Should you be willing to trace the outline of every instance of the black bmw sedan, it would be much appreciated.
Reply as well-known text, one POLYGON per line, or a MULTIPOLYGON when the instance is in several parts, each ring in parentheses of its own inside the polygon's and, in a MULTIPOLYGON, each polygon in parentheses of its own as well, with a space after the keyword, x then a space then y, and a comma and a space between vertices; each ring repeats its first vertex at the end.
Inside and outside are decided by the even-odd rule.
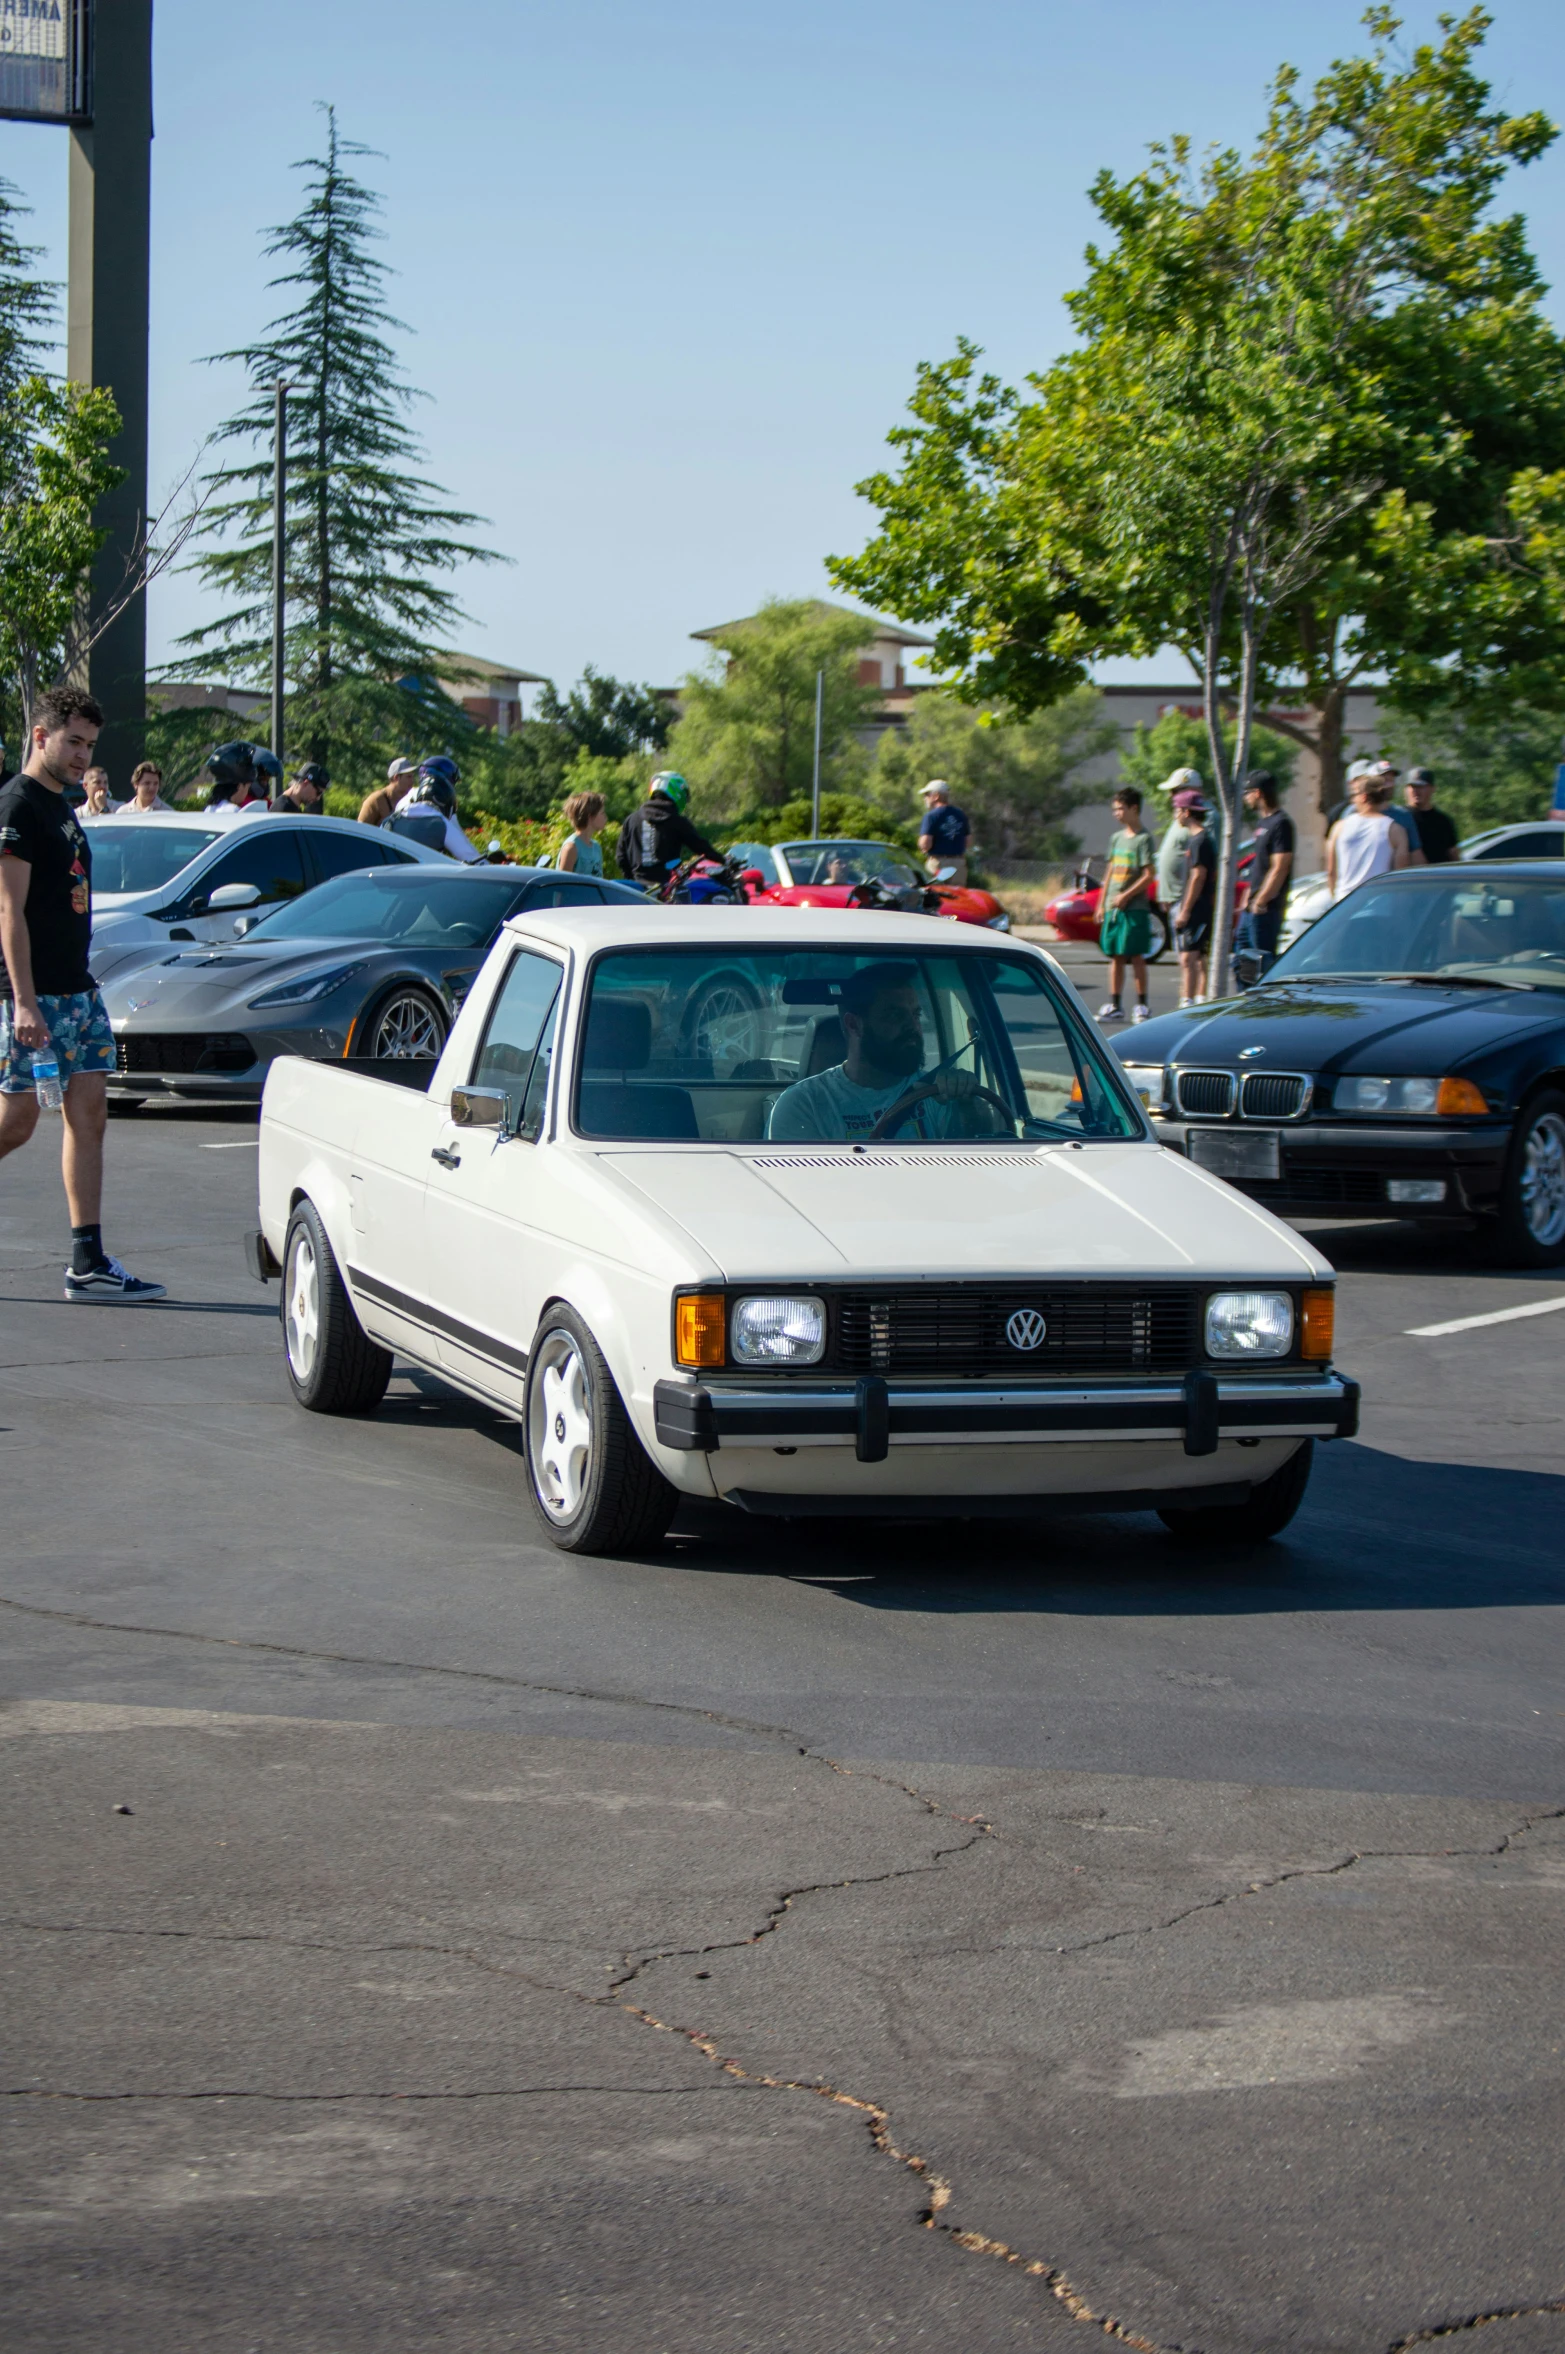
POLYGON ((1115 1042, 1164 1142, 1272 1209, 1291 1216, 1477 1218, 1519 1262, 1543 1265, 1565 1259, 1565 875, 1556 867, 1519 863, 1413 869, 1368 881, 1328 910, 1250 993, 1154 1019, 1115 1042))
POLYGON ((118 1070, 109 1079, 110 1101, 123 1110, 156 1095, 205 1100, 258 1101, 271 1061, 281 1054, 427 1062, 439 1055, 457 1011, 502 922, 523 909, 614 901, 645 905, 644 893, 617 882, 516 866, 464 866, 442 860, 351 872, 279 907, 232 942, 191 944, 113 975, 103 989, 117 1043, 118 1070))

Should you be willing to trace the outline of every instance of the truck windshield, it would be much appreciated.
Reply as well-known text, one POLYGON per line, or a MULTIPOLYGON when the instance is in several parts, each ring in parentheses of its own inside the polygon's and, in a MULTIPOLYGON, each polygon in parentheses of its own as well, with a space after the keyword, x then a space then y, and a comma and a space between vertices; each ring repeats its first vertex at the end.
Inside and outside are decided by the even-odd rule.
POLYGON ((113 893, 136 893, 160 890, 220 836, 220 829, 181 825, 154 816, 118 825, 95 820, 89 831, 94 896, 100 898, 113 893))
POLYGON ((1039 963, 1013 954, 941 950, 852 954, 838 949, 649 948, 607 952, 593 964, 577 1079, 576 1126, 586 1136, 637 1140, 934 1145, 962 1140, 1126 1139, 1145 1134, 1141 1118, 1113 1064, 1039 963))
POLYGON ((473 877, 422 867, 414 872, 358 871, 324 885, 281 908, 250 932, 249 939, 345 939, 404 942, 410 946, 471 949, 486 941, 521 898, 525 885, 497 873, 473 877))

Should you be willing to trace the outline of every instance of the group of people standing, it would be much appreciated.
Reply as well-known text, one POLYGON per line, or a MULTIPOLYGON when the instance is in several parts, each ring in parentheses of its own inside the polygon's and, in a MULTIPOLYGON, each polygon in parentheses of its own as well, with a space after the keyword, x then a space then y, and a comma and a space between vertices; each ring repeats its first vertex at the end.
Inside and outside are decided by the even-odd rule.
MULTIPOLYGON (((1101 898, 1100 946, 1110 962, 1110 994, 1097 1016, 1105 1024, 1125 1019, 1122 1000, 1127 965, 1137 990, 1132 1022, 1149 1018, 1146 969, 1154 904, 1167 909, 1181 974, 1181 1008, 1197 1003, 1206 994, 1209 950, 1216 905, 1217 847, 1201 782, 1194 769, 1181 768, 1165 782, 1174 818, 1157 846, 1142 824, 1143 795, 1135 786, 1123 786, 1113 799, 1116 822, 1101 898)), ((1271 772, 1255 771, 1246 776, 1242 801, 1254 828, 1252 865, 1235 931, 1235 952, 1251 960, 1258 978, 1276 955, 1295 853, 1295 828, 1281 805, 1280 787, 1271 772)))
MULTIPOLYGON (((1134 786, 1121 787, 1113 802, 1117 830, 1111 840, 1101 901, 1100 945, 1110 964, 1110 995, 1097 1016, 1105 1024, 1125 1019, 1122 1001, 1127 965, 1137 989, 1132 1022, 1148 1019, 1146 964, 1154 905, 1167 909, 1181 972, 1181 1009, 1205 998, 1216 895, 1217 848, 1199 775, 1185 767, 1174 772, 1161 789, 1170 799, 1174 819, 1157 846, 1142 824, 1143 795, 1134 786)), ((1412 865, 1443 864, 1455 858, 1458 838, 1455 823, 1434 804, 1435 779, 1427 768, 1413 768, 1405 778, 1405 806, 1392 806, 1398 770, 1388 760, 1356 762, 1349 776, 1349 799, 1333 815, 1326 847, 1327 873, 1334 901, 1379 873, 1412 865)), ((1243 807, 1253 829, 1251 861, 1234 922, 1234 959, 1242 984, 1251 985, 1267 972, 1277 953, 1296 856, 1296 832, 1272 773, 1255 770, 1244 779, 1243 807)))

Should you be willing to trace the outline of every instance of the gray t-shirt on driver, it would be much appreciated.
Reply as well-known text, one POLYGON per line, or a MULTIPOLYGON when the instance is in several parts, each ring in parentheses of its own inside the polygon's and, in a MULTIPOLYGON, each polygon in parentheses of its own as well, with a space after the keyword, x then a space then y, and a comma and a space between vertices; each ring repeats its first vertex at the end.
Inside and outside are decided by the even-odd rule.
MULTIPOLYGON (((882 1116, 923 1081, 918 1072, 885 1088, 869 1089, 848 1080, 845 1066, 840 1064, 790 1086, 774 1101, 768 1123, 769 1141, 851 1141, 867 1139, 882 1116)), ((963 1106, 928 1098, 909 1111, 897 1128, 893 1140, 910 1138, 939 1139, 966 1133, 955 1121, 963 1106)))

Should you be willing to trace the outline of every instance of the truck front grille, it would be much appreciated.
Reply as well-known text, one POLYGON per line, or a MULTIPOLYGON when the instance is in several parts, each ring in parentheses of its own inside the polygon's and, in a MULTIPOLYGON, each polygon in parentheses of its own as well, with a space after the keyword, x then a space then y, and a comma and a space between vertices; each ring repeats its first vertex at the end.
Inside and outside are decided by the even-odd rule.
POLYGON ((831 1360, 841 1372, 957 1375, 1010 1373, 1025 1379, 1181 1372, 1199 1363, 1198 1295, 1184 1287, 930 1286, 856 1290, 838 1294, 833 1304, 831 1360), (1035 1330, 1028 1314, 1043 1320, 1043 1336, 1036 1346, 1024 1349, 1008 1336, 1007 1326, 1019 1316, 1024 1336, 1035 1330))

